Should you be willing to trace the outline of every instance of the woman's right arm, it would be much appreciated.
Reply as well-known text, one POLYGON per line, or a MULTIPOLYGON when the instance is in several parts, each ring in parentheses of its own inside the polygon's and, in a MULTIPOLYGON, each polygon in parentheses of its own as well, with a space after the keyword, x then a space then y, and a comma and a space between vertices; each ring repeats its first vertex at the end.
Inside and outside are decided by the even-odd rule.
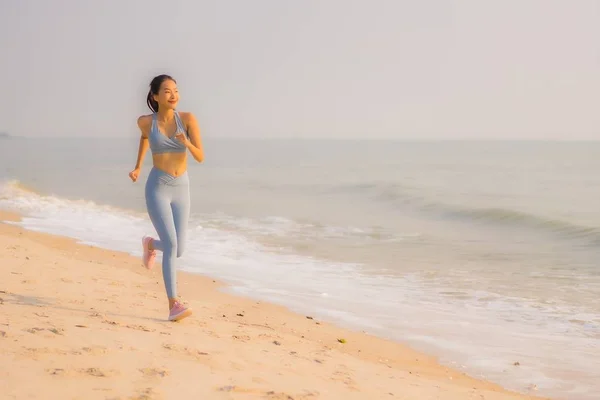
POLYGON ((129 176, 134 183, 137 179, 141 168, 143 163, 144 158, 149 146, 146 126, 147 124, 145 116, 142 116, 138 118, 137 124, 141 132, 139 142, 137 158, 134 170, 130 172, 129 176))

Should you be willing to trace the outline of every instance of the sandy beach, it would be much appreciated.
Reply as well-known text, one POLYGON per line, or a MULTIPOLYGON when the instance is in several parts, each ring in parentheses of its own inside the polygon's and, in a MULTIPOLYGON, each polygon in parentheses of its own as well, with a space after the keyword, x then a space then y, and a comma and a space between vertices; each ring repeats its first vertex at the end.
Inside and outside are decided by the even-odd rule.
MULTIPOLYGON (((125 254, 78 244, 66 238, 28 231, 6 223, 0 223, 1 282, 0 287, 0 372, 3 399, 381 399, 445 399, 449 400, 540 399, 507 391, 496 385, 475 379, 440 365, 435 359, 396 343, 340 328, 305 315, 298 315, 282 307, 224 293, 218 290, 223 284, 207 277, 182 273, 178 275, 180 293, 195 311, 193 316, 178 323, 166 322, 167 310, 160 268, 145 270, 138 259, 125 254)), ((17 221, 18 215, 0 211, 0 221, 17 221)))

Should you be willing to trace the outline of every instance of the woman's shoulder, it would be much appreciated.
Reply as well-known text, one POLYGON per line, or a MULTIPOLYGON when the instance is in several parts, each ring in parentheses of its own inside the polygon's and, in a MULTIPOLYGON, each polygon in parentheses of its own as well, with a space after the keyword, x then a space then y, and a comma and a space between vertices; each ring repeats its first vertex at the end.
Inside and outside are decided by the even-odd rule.
POLYGON ((195 117, 193 113, 192 112, 180 111, 178 112, 180 117, 183 121, 189 121, 195 119, 195 117))
POLYGON ((191 112, 185 112, 182 111, 178 112, 181 119, 186 128, 189 128, 197 125, 197 121, 195 115, 191 112))
POLYGON ((152 120, 152 114, 148 114, 144 115, 138 116, 137 123, 140 128, 144 128, 147 127, 151 124, 152 120))

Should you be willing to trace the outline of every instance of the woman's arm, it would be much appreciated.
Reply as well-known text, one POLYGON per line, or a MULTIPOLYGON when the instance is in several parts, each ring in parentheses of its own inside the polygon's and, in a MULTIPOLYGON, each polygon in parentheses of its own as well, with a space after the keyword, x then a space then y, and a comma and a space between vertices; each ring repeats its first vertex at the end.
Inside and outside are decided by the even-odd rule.
POLYGON ((186 113, 187 131, 188 136, 189 140, 183 134, 179 134, 178 139, 183 141, 195 160, 201 164, 204 160, 204 153, 198 123, 194 115, 190 112, 191 113, 186 113))
POLYGON ((146 120, 146 116, 142 116, 138 118, 137 123, 141 133, 140 138, 138 150, 138 154, 135 168, 138 169, 142 166, 144 158, 149 146, 148 139, 147 135, 145 131, 146 120))
POLYGON ((146 123, 146 119, 144 115, 138 118, 137 124, 141 132, 139 142, 137 158, 134 170, 130 172, 129 176, 134 183, 137 179, 146 153, 149 147, 148 138, 145 127, 146 123))

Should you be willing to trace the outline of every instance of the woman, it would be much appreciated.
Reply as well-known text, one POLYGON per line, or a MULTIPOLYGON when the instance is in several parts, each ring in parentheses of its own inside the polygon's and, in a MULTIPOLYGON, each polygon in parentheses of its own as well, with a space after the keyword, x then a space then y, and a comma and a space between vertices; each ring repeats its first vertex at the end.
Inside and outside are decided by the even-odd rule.
POLYGON ((153 167, 149 174, 145 188, 145 196, 148 213, 160 240, 146 236, 142 238, 143 254, 143 264, 148 269, 152 268, 157 250, 163 252, 162 271, 169 304, 169 321, 177 321, 189 316, 193 312, 178 300, 176 282, 176 259, 182 256, 185 247, 187 225, 190 211, 189 179, 187 172, 187 150, 197 162, 202 162, 204 157, 198 124, 193 114, 186 112, 177 112, 176 108, 179 98, 176 81, 168 75, 160 75, 151 80, 147 103, 153 114, 140 116, 137 121, 141 134, 136 165, 129 175, 133 183, 137 181, 146 151, 150 147, 153 160, 153 167))

